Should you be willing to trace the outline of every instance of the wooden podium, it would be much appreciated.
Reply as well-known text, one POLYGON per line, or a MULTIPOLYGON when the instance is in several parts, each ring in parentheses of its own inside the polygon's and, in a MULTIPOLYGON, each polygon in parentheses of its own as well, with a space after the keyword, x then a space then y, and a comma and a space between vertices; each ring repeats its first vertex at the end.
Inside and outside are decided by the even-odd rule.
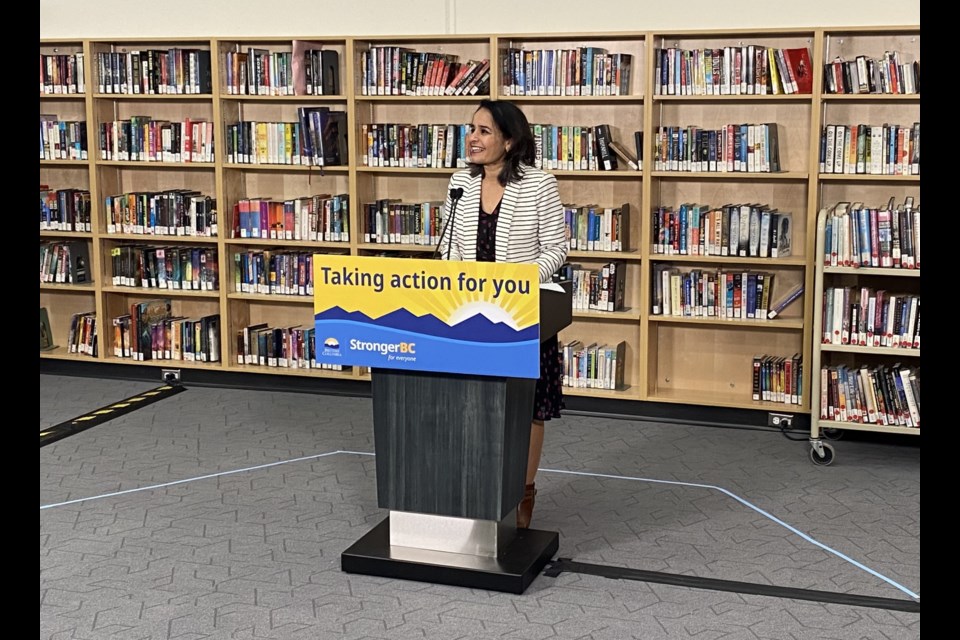
MULTIPOLYGON (((518 593, 523 593, 558 549, 558 533, 516 527, 516 507, 523 497, 536 379, 376 368, 372 374, 378 505, 391 514, 341 555, 342 571, 518 593)), ((570 283, 562 283, 563 291, 540 290, 540 340, 551 338, 571 322, 572 299, 570 283)), ((511 357, 508 349, 502 357, 511 357)))

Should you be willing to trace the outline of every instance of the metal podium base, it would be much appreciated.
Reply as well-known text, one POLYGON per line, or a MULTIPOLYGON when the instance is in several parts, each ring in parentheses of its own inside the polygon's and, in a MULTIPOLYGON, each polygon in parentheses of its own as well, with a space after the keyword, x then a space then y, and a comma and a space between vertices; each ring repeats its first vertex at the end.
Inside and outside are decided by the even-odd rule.
POLYGON ((558 550, 559 533, 529 529, 517 530, 516 537, 498 558, 390 545, 390 521, 389 516, 341 554, 341 567, 344 572, 427 582, 522 594, 558 550))

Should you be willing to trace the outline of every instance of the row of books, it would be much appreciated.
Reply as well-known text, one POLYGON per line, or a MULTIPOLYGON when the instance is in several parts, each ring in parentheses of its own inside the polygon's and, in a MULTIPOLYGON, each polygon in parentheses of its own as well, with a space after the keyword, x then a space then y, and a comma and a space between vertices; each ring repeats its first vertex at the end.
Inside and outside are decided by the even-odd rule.
POLYGON ((914 206, 914 197, 907 197, 902 205, 895 205, 892 197, 885 206, 867 207, 861 202, 840 202, 827 209, 823 259, 824 266, 841 267, 859 267, 920 269, 920 206, 914 206))
POLYGON ((610 312, 625 310, 626 282, 626 262, 614 261, 595 269, 590 269, 575 263, 566 264, 559 270, 560 280, 569 280, 572 284, 572 306, 575 311, 595 311, 610 312))
POLYGON ((219 289, 219 269, 218 252, 216 247, 185 247, 124 245, 111 248, 112 282, 114 286, 178 290, 214 291, 219 289))
POLYGON ((242 198, 234 205, 233 220, 233 238, 269 239, 322 242, 350 242, 350 203, 348 194, 316 194, 309 196, 280 200, 268 198, 242 198))
POLYGON ((67 339, 67 349, 69 353, 75 353, 94 357, 98 356, 97 318, 95 312, 90 311, 72 314, 67 339))
MULTIPOLYGON (((665 95, 807 94, 812 92, 811 58, 807 48, 779 49, 755 45, 687 50, 670 48, 655 50, 655 93, 665 95)), ((599 47, 580 47, 573 49, 507 49, 501 59, 504 95, 564 96, 587 95, 630 95, 631 53, 609 53, 599 47)), ((361 95, 468 95, 488 93, 489 59, 461 63, 449 54, 413 51, 394 46, 375 46, 361 53, 361 95)), ((338 95, 340 62, 337 50, 316 48, 297 51, 275 51, 253 48, 225 53, 226 92, 231 95, 338 95), (306 89, 296 90, 300 73, 306 89)), ((210 54, 206 49, 168 49, 97 53, 98 92, 111 94, 208 94, 212 92, 210 54)), ((859 54, 852 61, 838 57, 824 64, 824 92, 836 94, 876 93, 885 94, 919 94, 919 64, 898 51, 886 51, 881 59, 859 54)), ((40 55, 40 94, 85 93, 84 53, 40 55)))
POLYGON ((298 122, 286 122, 242 121, 227 125, 226 150, 228 163, 243 164, 272 164, 314 166, 337 166, 347 164, 348 158, 346 113, 342 111, 332 111, 326 107, 300 107, 298 111, 298 122))
POLYGON ((309 49, 301 51, 272 51, 251 47, 244 51, 227 51, 225 59, 226 94, 231 95, 276 96, 311 95, 339 95, 340 60, 338 51, 331 49, 309 49))
POLYGON ((93 276, 89 245, 85 240, 63 242, 50 242, 40 241, 40 283, 50 283, 78 284, 93 282, 93 276))
POLYGON ((576 205, 564 204, 565 231, 569 249, 587 251, 625 251, 630 249, 630 205, 625 203, 617 207, 600 207, 596 205, 576 205))
POLYGON ((726 204, 717 208, 685 202, 677 209, 662 207, 653 209, 652 217, 653 254, 786 258, 792 254, 793 217, 791 212, 781 212, 765 204, 726 204))
POLYGON ((844 286, 826 288, 823 293, 821 342, 825 344, 854 345, 869 347, 885 347, 911 349, 920 349, 920 295, 893 293, 886 290, 868 287, 844 286))
POLYGON ((212 315, 195 318, 172 317, 153 322, 145 327, 141 326, 140 332, 134 341, 134 330, 131 315, 116 317, 113 321, 114 335, 113 352, 115 357, 143 360, 166 360, 190 362, 220 362, 220 315, 212 315), (132 349, 133 344, 138 345, 135 359, 132 349))
MULTIPOLYGON (((360 125, 361 165, 375 167, 462 168, 467 166, 466 137, 470 124, 429 124, 377 123, 360 125)), ((534 166, 547 170, 616 170, 618 156, 634 170, 640 169, 638 157, 628 152, 612 139, 609 125, 583 126, 572 126, 545 124, 531 124, 535 147, 534 166)), ((642 134, 634 137, 642 150, 642 134)))
POLYGON ((48 185, 40 184, 40 230, 87 232, 91 232, 91 218, 92 208, 89 190, 72 188, 58 189, 51 189, 48 185))
POLYGON ((715 129, 704 129, 697 126, 677 127, 657 127, 655 142, 654 169, 658 171, 707 172, 752 172, 765 173, 781 171, 779 140, 779 128, 777 123, 756 124, 728 124, 715 129))
POLYGON ((794 48, 777 48, 758 45, 744 45, 686 50, 674 47, 654 49, 654 93, 658 95, 747 95, 812 94, 812 69, 810 53, 806 47, 794 48))
POLYGON ((86 121, 74 121, 60 120, 57 115, 49 114, 40 114, 39 121, 39 160, 88 160, 88 146, 86 126, 86 121))
POLYGON ((776 317, 802 294, 803 288, 799 286, 778 302, 774 302, 773 289, 776 274, 763 272, 741 271, 734 272, 720 268, 711 271, 702 269, 682 270, 673 265, 654 263, 652 276, 653 300, 651 314, 678 317, 711 318, 746 321, 765 321, 776 317))
POLYGON ((41 95, 66 94, 81 94, 86 93, 84 61, 85 56, 83 52, 78 52, 67 54, 48 54, 40 53, 39 70, 39 91, 41 95))
POLYGON ((226 144, 227 164, 246 164, 319 165, 324 164, 322 156, 316 158, 312 152, 307 152, 305 143, 307 132, 300 122, 285 122, 241 121, 236 123, 228 124, 226 130, 226 144))
POLYGON ((489 93, 490 59, 472 60, 460 62, 458 56, 436 52, 419 52, 397 46, 372 45, 368 50, 362 51, 360 61, 361 76, 359 83, 361 95, 370 96, 391 96, 484 95, 489 93))
POLYGON ((205 362, 220 362, 220 333, 221 321, 219 313, 195 318, 173 315, 171 299, 154 299, 131 304, 130 313, 113 318, 113 355, 119 358, 130 358, 137 361, 160 360, 171 360, 205 362))
POLYGON ((266 295, 290 295, 313 296, 313 253, 301 251, 248 250, 234 253, 234 288, 236 292, 266 295))
POLYGON ((241 365, 257 365, 271 367, 305 369, 322 369, 342 371, 352 369, 343 365, 321 364, 316 363, 315 327, 305 328, 300 326, 288 327, 270 327, 266 322, 247 326, 236 332, 237 363, 241 365))
POLYGON ((362 166, 385 167, 446 168, 464 168, 467 163, 467 157, 465 139, 470 127, 468 124, 424 124, 379 123, 361 125, 360 139, 361 143, 361 162, 362 166))
POLYGON ((215 199, 198 191, 183 189, 170 189, 158 192, 133 192, 106 196, 104 200, 104 210, 107 226, 107 234, 119 234, 198 237, 214 237, 218 236, 217 204, 215 199))
POLYGON ((101 52, 97 53, 97 88, 100 93, 145 95, 162 94, 212 94, 211 54, 207 49, 170 48, 165 50, 159 49, 101 52))
POLYGON ((609 53, 604 48, 587 46, 570 49, 529 49, 507 48, 501 58, 502 93, 508 96, 630 96, 633 55, 628 53, 609 53))
POLYGON ((920 428, 920 367, 912 368, 895 364, 875 366, 862 365, 859 369, 841 365, 822 368, 820 372, 821 386, 819 413, 820 419, 844 422, 920 428))
POLYGON ((601 344, 596 342, 586 343, 580 340, 573 340, 563 345, 562 353, 564 366, 562 382, 563 386, 573 388, 620 389, 624 388, 624 375, 626 363, 626 342, 622 341, 616 344, 601 344))
POLYGON ((106 122, 98 124, 100 159, 107 161, 169 162, 178 163, 214 163, 214 123, 204 120, 185 119, 177 122, 153 119, 149 116, 133 116, 129 119, 106 122))
MULTIPOLYGON (((340 68, 339 53, 335 50, 322 48, 320 44, 320 48, 308 48, 303 53, 304 87, 302 92, 306 95, 340 95, 340 68)), ((298 50, 297 52, 299 40, 294 42, 294 61, 293 65, 295 82, 300 78, 297 72, 298 50)), ((299 93, 299 87, 295 87, 299 93)))
POLYGON ((854 60, 846 60, 838 56, 832 61, 824 64, 824 92, 831 94, 916 94, 920 92, 920 61, 911 61, 899 51, 886 51, 881 59, 859 54, 854 60))
POLYGON ((363 205, 364 225, 364 242, 387 244, 409 244, 430 246, 438 244, 443 226, 443 203, 438 201, 429 201, 418 203, 404 203, 397 200, 382 199, 363 205))
POLYGON ((535 145, 535 166, 544 170, 569 170, 610 171, 619 169, 618 156, 632 169, 636 171, 640 168, 635 156, 629 155, 623 146, 614 141, 610 125, 600 124, 593 126, 542 124, 531 124, 535 145))
POLYGON ((301 107, 297 109, 302 134, 303 150, 302 156, 310 161, 300 163, 324 166, 334 166, 347 164, 349 152, 347 142, 348 135, 347 114, 343 111, 333 111, 328 107, 301 107))
POLYGON ((920 123, 916 122, 911 126, 883 124, 878 126, 861 124, 847 125, 826 125, 821 132, 820 142, 819 169, 821 173, 832 174, 903 175, 920 175, 920 123))
MULTIPOLYGON (((654 169, 658 171, 711 172, 780 172, 778 124, 731 124, 710 131, 694 127, 657 127, 654 169)), ((238 122, 227 126, 227 157, 229 163, 337 166, 348 162, 345 113, 319 107, 301 109, 301 122, 238 122)), ((919 121, 911 126, 825 125, 821 134, 819 172, 828 174, 915 175, 920 174, 919 121)), ((153 121, 147 116, 135 116, 128 120, 99 123, 99 149, 102 160, 157 162, 214 162, 213 123, 187 120, 181 122, 153 121)), ((466 167, 465 137, 469 125, 380 123, 361 125, 362 159, 363 166, 438 167, 466 167)), ((641 163, 612 138, 609 125, 577 126, 534 124, 535 166, 547 170, 618 170, 618 156, 632 169, 640 169, 641 163)), ((56 120, 56 116, 40 115, 40 159, 87 159, 85 122, 56 120)))
POLYGON ((789 405, 803 405, 803 387, 802 382, 803 368, 802 357, 798 352, 791 356, 761 355, 754 356, 752 362, 752 401, 777 402, 789 405))

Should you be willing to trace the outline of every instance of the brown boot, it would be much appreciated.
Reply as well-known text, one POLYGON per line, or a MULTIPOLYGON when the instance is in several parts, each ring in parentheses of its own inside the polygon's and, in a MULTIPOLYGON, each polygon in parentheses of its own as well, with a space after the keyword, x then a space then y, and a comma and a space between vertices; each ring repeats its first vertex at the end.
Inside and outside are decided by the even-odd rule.
POLYGON ((535 498, 537 491, 535 487, 535 483, 525 485, 524 495, 517 508, 517 527, 523 529, 529 528, 530 523, 532 518, 532 514, 535 502, 535 498))

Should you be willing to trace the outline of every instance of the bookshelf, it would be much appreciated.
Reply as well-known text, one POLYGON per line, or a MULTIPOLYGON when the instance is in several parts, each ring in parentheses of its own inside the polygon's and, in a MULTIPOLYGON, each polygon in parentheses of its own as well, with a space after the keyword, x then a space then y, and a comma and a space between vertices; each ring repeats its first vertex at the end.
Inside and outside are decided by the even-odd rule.
MULTIPOLYGON (((89 141, 93 139, 89 129, 90 95, 89 75, 85 61, 85 45, 83 41, 56 40, 40 42, 41 74, 40 103, 41 125, 46 117, 54 123, 77 123, 69 138, 77 140, 81 134, 88 144, 84 157, 61 148, 62 138, 51 129, 41 136, 40 163, 41 200, 45 198, 44 185, 49 191, 48 197, 56 200, 61 220, 41 226, 41 249, 46 245, 81 243, 86 247, 86 253, 94 262, 99 258, 95 248, 96 232, 85 224, 80 209, 90 210, 89 194, 93 191, 91 180, 92 157, 89 153, 89 141), (79 207, 65 207, 70 203, 80 203, 72 198, 59 196, 70 192, 87 193, 86 205, 79 207), (72 217, 64 209, 74 211, 72 217)), ((95 281, 98 268, 95 262, 87 266, 94 282, 75 283, 41 282, 39 306, 48 308, 51 329, 57 348, 41 353, 44 358, 89 360, 92 355, 70 352, 68 338, 71 325, 80 314, 96 313, 100 294, 95 281)))
MULTIPOLYGON (((382 124, 466 124, 482 97, 515 101, 532 123, 567 127, 609 125, 612 139, 633 151, 635 131, 643 131, 643 171, 628 170, 621 159, 617 171, 555 168, 563 204, 629 208, 629 241, 623 251, 571 250, 567 261, 591 270, 616 260, 627 270, 625 310, 617 312, 579 311, 560 339, 626 345, 624 385, 616 390, 565 388, 568 395, 805 413, 810 410, 810 393, 800 406, 751 401, 751 359, 758 353, 804 355, 803 389, 811 389, 814 296, 806 295, 775 320, 750 322, 651 314, 655 265, 667 265, 679 272, 733 270, 775 273, 774 301, 798 284, 814 290, 816 213, 824 203, 846 200, 876 200, 919 191, 919 176, 827 175, 818 172, 819 129, 826 120, 865 117, 880 123, 919 120, 919 95, 826 95, 816 71, 812 93, 780 95, 668 95, 655 88, 658 50, 674 46, 686 50, 746 46, 807 49, 816 62, 862 47, 870 56, 894 48, 919 54, 919 27, 804 29, 478 35, 104 39, 41 42, 41 55, 82 53, 87 90, 79 94, 41 94, 41 112, 87 124, 88 159, 41 158, 41 183, 53 188, 90 190, 90 231, 41 230, 41 243, 68 240, 89 243, 93 284, 42 283, 40 304, 48 308, 55 340, 63 348, 73 314, 96 314, 99 350, 96 358, 61 349, 41 353, 41 358, 77 358, 89 361, 362 380, 369 378, 360 368, 338 371, 239 364, 237 333, 252 325, 288 328, 313 326, 310 295, 270 294, 238 287, 237 261, 253 254, 325 253, 427 257, 432 245, 373 242, 365 237, 365 205, 390 198, 407 204, 441 202, 456 166, 420 166, 371 162, 362 133, 382 124), (792 255, 780 258, 663 254, 654 251, 652 210, 691 202, 717 206, 735 202, 763 203, 793 214, 792 255), (719 127, 727 123, 778 123, 781 168, 779 172, 664 171, 654 167, 655 131, 662 126, 719 127), (221 314, 220 362, 158 360, 139 362, 114 356, 112 318, 129 312, 132 304, 155 298, 171 298, 172 314, 190 317, 221 314), (237 123, 298 123, 302 109, 322 108, 345 112, 348 141, 346 157, 338 165, 243 161, 235 155, 237 123), (370 51, 387 50, 416 55, 421 62, 434 53, 462 62, 489 60, 488 89, 470 96, 370 91, 370 51), (186 236, 131 233, 111 226, 114 214, 106 205, 107 196, 177 189, 197 192, 216 201, 217 235, 186 236), (259 198, 282 202, 323 195, 346 195, 348 239, 239 237, 234 233, 239 203, 259 198), (198 93, 118 93, 99 88, 103 53, 124 59, 144 50, 209 52, 210 86, 198 93), (570 95, 565 86, 550 95, 517 95, 511 62, 519 50, 547 69, 567 52, 584 48, 629 56, 620 76, 622 83, 608 95, 570 95), (141 248, 216 249, 219 285, 215 290, 131 288, 113 283, 112 255, 118 249, 141 248), (214 153, 194 162, 104 156, 99 149, 103 126, 143 116, 161 122, 209 122, 202 135, 214 153), (309 49, 336 52, 339 86, 323 95, 305 95, 289 85, 293 53, 309 49), (262 56, 259 76, 267 87, 265 93, 238 91, 239 53, 262 56)), ((204 53, 183 68, 192 79, 208 56, 204 53)))
MULTIPOLYGON (((811 372, 811 460, 818 465, 830 465, 836 458, 834 446, 826 440, 846 429, 920 436, 920 427, 904 425, 914 418, 892 419, 858 415, 854 409, 878 404, 867 396, 883 395, 883 382, 874 382, 877 390, 870 391, 871 382, 900 367, 919 376, 920 354, 919 339, 915 347, 889 346, 843 335, 844 320, 854 332, 852 309, 841 313, 834 308, 837 299, 829 300, 831 292, 848 288, 851 308, 857 306, 865 289, 870 299, 879 290, 908 299, 916 295, 919 310, 920 270, 877 265, 845 263, 842 247, 836 261, 830 261, 827 228, 831 227, 830 242, 835 228, 858 225, 848 220, 863 208, 883 211, 890 200, 902 211, 907 198, 913 198, 914 209, 920 208, 920 175, 905 169, 905 175, 861 173, 870 170, 864 158, 848 157, 841 172, 834 167, 819 166, 817 178, 818 213, 816 227, 815 275, 811 372), (826 335, 834 328, 840 328, 839 340, 826 335), (844 374, 848 374, 843 402, 837 396, 844 386, 844 374), (845 416, 832 408, 844 404, 845 416)), ((819 87, 819 127, 825 128, 830 124, 909 125, 920 120, 920 93, 888 93, 867 83, 865 89, 881 90, 873 93, 831 93, 826 86, 819 87)), ((904 64, 920 60, 920 30, 916 27, 871 27, 828 30, 823 33, 823 63, 856 61, 860 56, 881 61, 888 52, 899 52, 904 64)), ((885 400, 901 410, 901 415, 910 413, 906 391, 897 394, 895 378, 892 387, 886 387, 885 400)), ((899 249, 903 232, 893 244, 899 249)), ((875 226, 863 218, 860 225, 875 226)), ((910 333, 909 313, 905 332, 910 333)), ((918 421, 920 400, 916 397, 918 421)), ((901 216, 895 212, 893 225, 901 216)), ((900 383, 910 387, 909 378, 900 383)), ((864 320, 857 328, 867 328, 864 320)))
MULTIPOLYGON (((471 35, 467 36, 418 36, 358 38, 352 41, 350 74, 355 102, 353 131, 358 131, 351 161, 353 192, 356 196, 357 244, 356 255, 371 256, 429 258, 436 245, 411 236, 420 219, 420 230, 438 238, 443 225, 440 215, 451 176, 464 167, 461 139, 479 100, 491 97, 490 88, 496 73, 489 37, 471 35), (445 89, 469 74, 476 90, 472 95, 455 95, 445 89)), ((357 372, 362 379, 370 380, 369 370, 365 366, 357 372)))
MULTIPOLYGON (((490 38, 482 36, 411 37, 360 37, 352 42, 350 71, 355 97, 355 129, 360 131, 353 149, 354 192, 357 196, 358 256, 404 255, 426 259, 434 249, 433 245, 410 242, 410 238, 387 237, 391 224, 404 225, 410 218, 415 206, 422 216, 435 216, 445 197, 450 177, 464 165, 456 158, 462 126, 469 123, 478 102, 490 96, 489 89, 481 87, 479 73, 484 60, 492 75, 490 38), (468 68, 472 63, 476 69, 477 91, 474 95, 449 95, 440 91, 453 81, 461 68, 468 68), (433 157, 441 134, 446 148, 451 148, 452 135, 454 151, 443 158, 433 157), (450 62, 462 65, 449 74, 450 62)), ((439 230, 434 228, 431 235, 439 235, 439 230)))
MULTIPOLYGON (((635 150, 634 132, 645 130, 647 85, 645 79, 648 33, 595 34, 512 34, 499 36, 494 42, 498 62, 495 98, 513 101, 521 108, 532 125, 553 125, 570 128, 572 138, 578 126, 584 129, 609 124, 610 137, 631 152, 635 150), (564 66, 564 52, 576 52, 581 59, 581 73, 592 73, 595 80, 600 72, 585 58, 592 50, 595 62, 602 54, 611 59, 600 64, 607 66, 616 86, 617 66, 623 80, 617 88, 618 96, 591 88, 590 95, 575 95, 568 70, 570 53, 564 66), (567 81, 553 82, 553 95, 549 95, 551 79, 566 77, 567 81)), ((623 386, 615 390, 564 387, 564 394, 635 400, 641 399, 641 369, 638 357, 642 341, 640 318, 644 315, 639 287, 643 259, 639 241, 641 219, 645 201, 643 195, 643 171, 630 170, 621 159, 616 170, 555 168, 542 167, 557 176, 561 200, 566 208, 593 205, 601 209, 629 206, 629 214, 622 223, 629 229, 629 241, 623 251, 570 250, 567 261, 582 270, 597 271, 609 262, 618 261, 625 268, 627 286, 623 311, 574 311, 574 322, 560 333, 561 344, 579 341, 585 346, 592 344, 615 346, 622 341, 626 343, 623 386)), ((550 155, 544 142, 544 156, 550 155)), ((588 75, 581 84, 590 84, 588 75)))
POLYGON ((135 361, 114 351, 122 348, 113 320, 132 313, 130 308, 153 298, 170 298, 173 316, 193 317, 220 313, 219 296, 205 291, 148 289, 117 281, 123 270, 115 263, 120 254, 139 257, 187 254, 191 252, 210 254, 217 249, 217 238, 178 235, 176 227, 184 225, 184 218, 171 206, 161 215, 154 194, 183 190, 216 199, 217 173, 213 144, 216 125, 212 86, 203 79, 212 64, 209 39, 92 40, 86 43, 90 97, 88 115, 90 137, 91 181, 96 213, 93 227, 99 299, 97 309, 99 359, 112 363, 131 363, 135 361))
MULTIPOLYGON (((284 123, 288 138, 297 138, 289 130, 294 126, 303 127, 302 110, 322 108, 352 114, 351 89, 344 66, 348 55, 348 41, 341 38, 243 38, 215 41, 219 67, 217 84, 221 131, 225 131, 220 166, 220 208, 224 215, 222 253, 225 258, 222 305, 229 319, 223 337, 226 369, 233 371, 276 373, 351 379, 355 371, 268 366, 246 361, 236 338, 238 330, 257 325, 287 329, 313 326, 312 296, 244 289, 238 260, 263 258, 262 269, 271 270, 270 259, 274 259, 275 270, 289 272, 295 264, 290 256, 317 253, 347 253, 355 249, 355 239, 352 233, 344 240, 325 239, 320 225, 323 203, 333 197, 353 194, 347 157, 332 166, 318 166, 316 159, 294 158, 296 152, 287 142, 285 154, 272 148, 285 145, 275 142, 269 123, 284 123), (309 209, 317 220, 291 237, 283 232, 277 237, 268 233, 262 214, 255 223, 257 234, 237 232, 244 222, 245 201, 270 203, 270 221, 274 221, 274 209, 300 205, 301 218, 309 218, 309 209), (308 91, 306 71, 295 68, 292 56, 308 51, 321 52, 311 55, 326 61, 327 84, 314 86, 314 66, 308 91), (232 135, 229 127, 239 127, 240 123, 267 123, 256 130, 259 147, 251 139, 254 132, 240 131, 232 135), (248 158, 240 158, 238 146, 243 135, 246 139, 248 158), (246 76, 240 75, 240 67, 248 64, 246 76)), ((336 201, 349 212, 353 200, 336 201)))
MULTIPOLYGON (((739 280, 746 274, 763 274, 769 288, 769 276, 773 276, 770 304, 809 280, 808 267, 810 252, 806 229, 815 177, 810 172, 810 129, 814 121, 815 97, 814 93, 772 94, 772 79, 764 88, 747 80, 767 76, 771 62, 769 51, 807 49, 814 60, 821 42, 815 29, 712 32, 653 33, 652 54, 647 70, 651 81, 651 115, 648 130, 645 168, 650 168, 648 212, 660 207, 693 221, 681 206, 687 203, 705 205, 710 209, 741 203, 766 205, 775 211, 792 213, 792 255, 772 259, 748 252, 729 250, 730 255, 691 255, 693 248, 658 250, 663 223, 650 220, 643 225, 645 257, 642 288, 647 310, 663 297, 662 272, 679 273, 683 280, 705 277, 711 289, 716 278, 716 297, 723 297, 721 280, 731 275, 739 280), (717 131, 719 140, 730 124, 777 123, 780 171, 761 172, 759 164, 743 171, 700 166, 684 155, 671 164, 684 132, 674 133, 675 128, 694 127, 717 131), (748 60, 754 64, 742 63, 742 84, 723 87, 719 82, 707 83, 725 63, 736 69, 740 60, 748 60)), ((785 358, 806 353, 810 338, 804 319, 810 311, 805 298, 773 320, 725 317, 723 309, 707 310, 707 317, 676 316, 677 309, 647 314, 640 361, 646 364, 645 399, 651 400, 804 412, 807 402, 798 405, 753 400, 753 358, 759 354, 785 358)), ((733 219, 737 219, 753 207, 740 207, 733 219)), ((744 299, 748 290, 746 280, 741 285, 744 299)), ((725 228, 729 219, 723 211, 725 228)))

